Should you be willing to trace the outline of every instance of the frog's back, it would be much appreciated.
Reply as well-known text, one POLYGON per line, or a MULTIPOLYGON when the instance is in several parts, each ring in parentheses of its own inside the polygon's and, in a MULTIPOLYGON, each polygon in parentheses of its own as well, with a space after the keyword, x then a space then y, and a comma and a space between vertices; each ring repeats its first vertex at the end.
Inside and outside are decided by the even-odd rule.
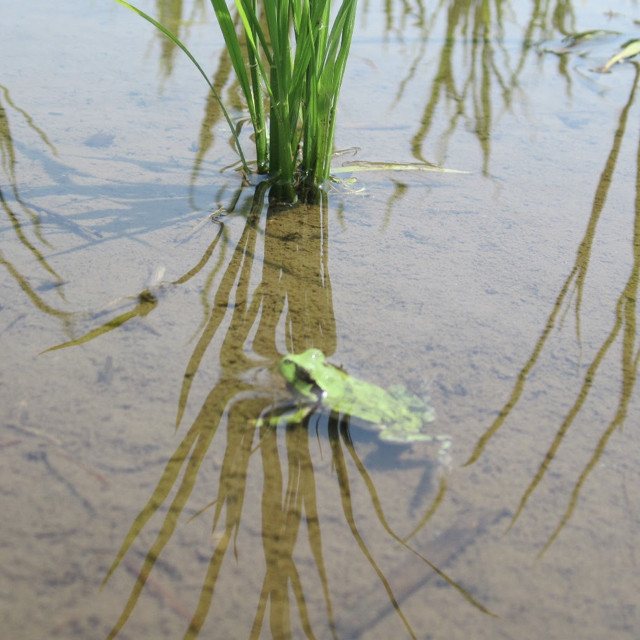
POLYGON ((436 418, 436 414, 435 409, 432 405, 430 399, 430 394, 426 390, 422 396, 420 396, 414 393, 405 387, 398 385, 394 385, 389 388, 389 392, 397 401, 401 403, 412 413, 416 415, 420 415, 423 422, 433 422, 436 418))
POLYGON ((349 384, 345 386, 344 393, 340 402, 339 410, 343 412, 375 425, 386 426, 397 424, 401 424, 410 429, 418 429, 421 425, 420 419, 408 409, 405 404, 383 389, 375 385, 362 380, 352 378, 349 384))

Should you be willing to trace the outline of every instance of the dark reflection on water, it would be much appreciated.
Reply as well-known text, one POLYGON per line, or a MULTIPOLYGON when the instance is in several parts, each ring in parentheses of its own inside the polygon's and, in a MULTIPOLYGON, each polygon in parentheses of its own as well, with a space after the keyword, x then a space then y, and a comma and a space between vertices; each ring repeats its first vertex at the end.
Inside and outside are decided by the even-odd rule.
POLYGON ((406 6, 390 2, 386 8, 385 37, 405 42, 405 33, 410 27, 412 35, 417 31, 419 44, 405 66, 406 71, 398 80, 393 105, 398 104, 409 94, 414 95, 419 92, 422 109, 417 128, 410 141, 413 157, 426 163, 425 149, 431 137, 436 139, 428 145, 437 148, 443 162, 455 133, 467 129, 474 135, 482 155, 482 172, 490 175, 491 143, 493 130, 501 115, 513 108, 515 99, 521 94, 520 77, 526 69, 527 60, 537 54, 533 44, 558 32, 566 34, 573 28, 574 10, 571 2, 531 3, 529 15, 524 10, 514 33, 509 33, 515 26, 509 22, 513 3, 500 0, 481 2, 474 0, 456 0, 429 5, 419 0, 406 6), (512 44, 514 39, 520 43, 518 51, 512 44), (440 43, 434 57, 434 42, 440 43), (441 113, 449 114, 443 124, 441 113), (423 81, 425 72, 429 80, 423 81))
MULTIPOLYGON (((53 155, 57 157, 57 152, 42 129, 35 124, 27 112, 12 101, 8 87, 0 85, 1 96, 0 101, 0 151, 3 180, 0 185, 8 185, 10 193, 6 195, 0 187, 0 202, 8 224, 21 244, 32 256, 35 262, 45 273, 45 277, 51 280, 49 287, 55 290, 63 301, 63 279, 50 264, 45 255, 46 251, 52 248, 52 244, 44 237, 42 216, 38 208, 30 204, 22 197, 16 172, 16 152, 11 132, 11 118, 22 118, 48 148, 53 155), (28 228, 33 229, 33 240, 28 237, 28 228)), ((4 255, 0 246, 0 263, 19 284, 23 291, 40 311, 60 318, 66 323, 69 314, 48 304, 32 285, 27 277, 8 259, 4 255)))
MULTIPOLYGON (((557 526, 539 554, 545 553, 572 516, 585 482, 604 452, 608 441, 617 428, 622 427, 627 417, 628 408, 636 382, 640 352, 637 342, 637 300, 640 271, 640 141, 637 156, 635 214, 632 221, 630 237, 633 251, 633 261, 629 275, 616 302, 613 315, 613 325, 585 372, 580 390, 559 428, 538 470, 525 491, 508 528, 512 528, 535 490, 547 473, 570 428, 576 424, 579 413, 592 389, 597 374, 605 358, 614 352, 614 347, 618 346, 622 352, 620 377, 621 383, 616 411, 595 443, 593 453, 578 478, 569 497, 568 505, 557 526)), ((581 311, 592 250, 597 238, 597 228, 614 176, 621 146, 625 138, 629 113, 636 99, 640 66, 634 62, 635 74, 627 103, 621 110, 617 127, 613 135, 612 146, 595 191, 591 212, 584 237, 578 249, 574 265, 559 293, 550 315, 529 359, 519 373, 511 395, 495 420, 480 439, 466 465, 476 463, 489 443, 509 417, 525 390, 527 379, 541 356, 548 338, 562 323, 563 317, 574 307, 577 336, 580 341, 581 311)))
MULTIPOLYGON (((252 456, 259 449, 262 463, 262 537, 266 570, 250 637, 260 637, 267 615, 274 638, 291 636, 291 589, 304 633, 314 635, 294 555, 301 523, 306 521, 309 545, 323 590, 328 630, 337 638, 330 588, 325 571, 322 538, 322 521, 316 508, 316 484, 310 446, 317 444, 310 438, 308 426, 313 414, 285 429, 286 466, 280 459, 277 430, 269 420, 258 421, 258 416, 286 412, 294 406, 292 400, 274 406, 272 396, 249 383, 259 355, 274 363, 278 359, 277 330, 282 324, 288 349, 296 353, 315 346, 330 354, 335 347, 336 338, 328 264, 329 244, 326 197, 321 196, 318 204, 268 208, 262 228, 266 183, 257 186, 240 239, 231 248, 225 240, 215 248, 221 254, 224 246, 232 249, 221 264, 212 250, 198 263, 202 269, 212 260, 214 273, 220 270, 218 287, 209 293, 213 303, 186 368, 176 421, 179 428, 189 399, 189 392, 206 352, 219 340, 220 376, 169 462, 146 506, 136 518, 104 581, 108 580, 158 510, 166 510, 164 522, 146 556, 125 608, 108 637, 115 638, 129 619, 155 565, 173 535, 196 482, 200 468, 219 429, 224 427, 226 438, 217 494, 209 506, 213 509, 212 533, 220 536, 209 561, 200 596, 184 638, 198 637, 212 606, 222 565, 241 524, 244 504, 251 499, 246 490, 252 456), (256 263, 257 244, 264 240, 264 258, 256 263), (251 288, 251 276, 257 268, 261 274, 260 282, 251 288)), ((330 416, 329 439, 345 520, 361 551, 379 578, 393 607, 411 637, 417 637, 394 594, 393 589, 359 531, 354 515, 345 450, 349 453, 366 486, 380 523, 395 543, 409 551, 483 613, 493 615, 466 590, 396 534, 386 518, 373 481, 351 442, 347 417, 330 416)), ((446 485, 443 477, 438 495, 406 540, 425 526, 444 497, 446 485)), ((73 346, 113 329, 113 321, 78 340, 58 347, 73 346)), ((188 280, 186 275, 174 283, 175 287, 188 280)))

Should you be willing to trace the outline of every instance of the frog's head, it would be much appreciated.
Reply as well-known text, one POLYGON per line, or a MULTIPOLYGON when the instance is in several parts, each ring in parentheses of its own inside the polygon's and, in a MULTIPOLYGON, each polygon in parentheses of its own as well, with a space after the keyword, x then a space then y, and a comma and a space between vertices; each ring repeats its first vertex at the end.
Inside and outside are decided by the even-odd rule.
POLYGON ((319 388, 317 382, 319 372, 326 363, 326 359, 322 351, 318 349, 310 349, 301 354, 290 354, 283 357, 279 366, 280 371, 287 383, 293 387, 297 392, 306 397, 312 399, 318 399, 322 394, 322 389, 319 388))

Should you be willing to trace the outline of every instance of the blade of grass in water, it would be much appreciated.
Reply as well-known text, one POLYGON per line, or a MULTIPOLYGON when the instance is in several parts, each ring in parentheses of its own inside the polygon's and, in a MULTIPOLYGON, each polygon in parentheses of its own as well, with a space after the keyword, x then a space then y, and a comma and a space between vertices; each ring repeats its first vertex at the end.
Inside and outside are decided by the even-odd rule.
MULTIPOLYGON (((267 171, 269 155, 266 124, 264 112, 262 82, 266 87, 267 91, 270 95, 269 84, 265 82, 267 74, 261 59, 259 45, 263 35, 255 12, 256 8, 255 2, 235 2, 243 25, 247 52, 247 61, 245 62, 242 46, 234 23, 225 0, 211 0, 211 4, 214 11, 230 57, 231 62, 246 101, 256 138, 256 146, 258 170, 261 174, 267 171), (247 66, 251 71, 247 75, 247 66)), ((269 59, 267 54, 267 63, 269 59)))
POLYGON ((347 164, 340 167, 335 167, 330 170, 332 174, 375 171, 412 171, 435 172, 465 174, 470 173, 463 170, 449 169, 433 165, 417 163, 395 163, 373 162, 360 162, 362 163, 347 164))

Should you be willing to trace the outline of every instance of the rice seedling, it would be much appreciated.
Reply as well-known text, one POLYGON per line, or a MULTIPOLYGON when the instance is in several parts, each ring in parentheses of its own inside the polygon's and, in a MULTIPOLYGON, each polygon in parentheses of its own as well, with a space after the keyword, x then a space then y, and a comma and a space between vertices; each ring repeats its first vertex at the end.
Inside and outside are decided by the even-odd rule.
MULTIPOLYGON (((225 0, 210 0, 246 103, 253 129, 258 173, 267 174, 272 187, 269 195, 276 200, 290 202, 318 188, 329 176, 335 128, 337 102, 343 79, 352 38, 358 0, 343 0, 332 19, 331 0, 234 0, 233 5, 237 18, 233 17, 225 0)), ((250 172, 234 123, 206 73, 186 46, 165 26, 124 0, 116 0, 151 23, 182 49, 203 76, 220 104, 235 141, 244 171, 250 172)))

